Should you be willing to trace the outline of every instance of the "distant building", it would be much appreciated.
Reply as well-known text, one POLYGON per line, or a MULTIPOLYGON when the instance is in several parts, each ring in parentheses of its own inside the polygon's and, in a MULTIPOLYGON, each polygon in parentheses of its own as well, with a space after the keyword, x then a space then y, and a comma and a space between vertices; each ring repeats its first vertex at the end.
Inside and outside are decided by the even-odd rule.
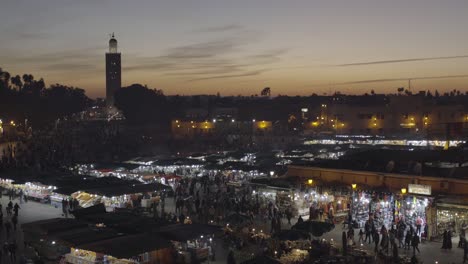
POLYGON ((461 104, 438 104, 422 96, 397 96, 393 95, 380 98, 375 96, 375 103, 349 102, 333 101, 327 104, 323 104, 311 108, 309 119, 304 122, 304 130, 305 134, 321 133, 328 131, 335 134, 365 135, 405 136, 418 135, 445 139, 445 135, 455 138, 462 138, 468 131, 468 116, 465 107, 461 104))
POLYGON ((109 51, 106 55, 106 105, 108 109, 114 107, 114 95, 117 90, 121 88, 121 54, 117 50, 117 41, 114 37, 113 33, 109 43, 109 51))

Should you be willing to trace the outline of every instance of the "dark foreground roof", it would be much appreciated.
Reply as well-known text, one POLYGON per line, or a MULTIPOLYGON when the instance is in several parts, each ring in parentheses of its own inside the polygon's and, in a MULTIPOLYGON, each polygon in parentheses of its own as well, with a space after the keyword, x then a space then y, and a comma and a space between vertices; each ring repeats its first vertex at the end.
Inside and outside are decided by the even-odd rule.
POLYGON ((221 231, 221 227, 216 225, 200 224, 175 224, 173 225, 164 226, 155 230, 156 233, 170 240, 175 241, 185 241, 194 239, 199 237, 202 235, 210 235, 221 231))
POLYGON ((91 251, 113 256, 117 258, 129 258, 143 253, 152 251, 171 247, 172 245, 169 241, 161 237, 154 234, 139 234, 135 235, 131 235, 113 238, 99 241, 87 244, 81 245, 78 248, 91 251))
POLYGON ((88 223, 74 219, 62 218, 54 218, 52 219, 42 220, 24 224, 23 223, 22 228, 25 232, 29 232, 36 233, 42 235, 47 235, 72 229, 88 227, 88 223))

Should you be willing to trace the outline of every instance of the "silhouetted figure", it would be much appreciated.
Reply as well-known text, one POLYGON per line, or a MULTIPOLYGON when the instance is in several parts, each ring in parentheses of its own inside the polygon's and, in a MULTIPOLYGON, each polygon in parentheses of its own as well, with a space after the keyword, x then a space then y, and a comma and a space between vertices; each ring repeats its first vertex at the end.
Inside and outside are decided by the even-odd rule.
POLYGON ((413 236, 412 243, 413 251, 413 255, 417 254, 416 253, 416 249, 417 250, 419 254, 420 252, 420 251, 418 247, 420 240, 419 242, 419 238, 417 234, 415 233, 413 236))

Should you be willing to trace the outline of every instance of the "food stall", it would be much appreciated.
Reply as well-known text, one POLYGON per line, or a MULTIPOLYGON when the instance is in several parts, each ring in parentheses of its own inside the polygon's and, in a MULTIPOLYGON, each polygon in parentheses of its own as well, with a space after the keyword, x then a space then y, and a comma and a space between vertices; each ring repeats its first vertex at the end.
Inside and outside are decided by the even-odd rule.
POLYGON ((25 196, 26 196, 31 199, 37 200, 41 202, 48 202, 50 199, 50 195, 52 195, 54 190, 57 188, 53 186, 49 186, 36 182, 27 182, 24 184, 13 184, 14 189, 15 188, 22 189, 25 196))

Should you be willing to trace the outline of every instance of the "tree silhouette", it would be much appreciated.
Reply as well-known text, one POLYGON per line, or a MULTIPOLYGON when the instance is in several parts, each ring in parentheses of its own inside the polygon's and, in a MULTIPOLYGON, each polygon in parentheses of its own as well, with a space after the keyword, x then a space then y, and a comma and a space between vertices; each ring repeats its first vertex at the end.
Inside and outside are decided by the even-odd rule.
POLYGON ((161 90, 154 89, 150 89, 147 87, 140 84, 134 84, 127 87, 124 87, 117 91, 115 95, 115 104, 117 108, 121 110, 128 121, 132 123, 137 123, 141 124, 146 123, 157 123, 166 122, 169 120, 171 111, 168 111, 168 106, 166 98, 161 90))
POLYGON ((271 93, 271 91, 270 87, 268 87, 264 88, 261 92, 261 96, 270 97, 271 93))
POLYGON ((23 85, 21 77, 18 75, 15 76, 11 78, 11 83, 19 90, 17 91, 21 91, 23 85))

